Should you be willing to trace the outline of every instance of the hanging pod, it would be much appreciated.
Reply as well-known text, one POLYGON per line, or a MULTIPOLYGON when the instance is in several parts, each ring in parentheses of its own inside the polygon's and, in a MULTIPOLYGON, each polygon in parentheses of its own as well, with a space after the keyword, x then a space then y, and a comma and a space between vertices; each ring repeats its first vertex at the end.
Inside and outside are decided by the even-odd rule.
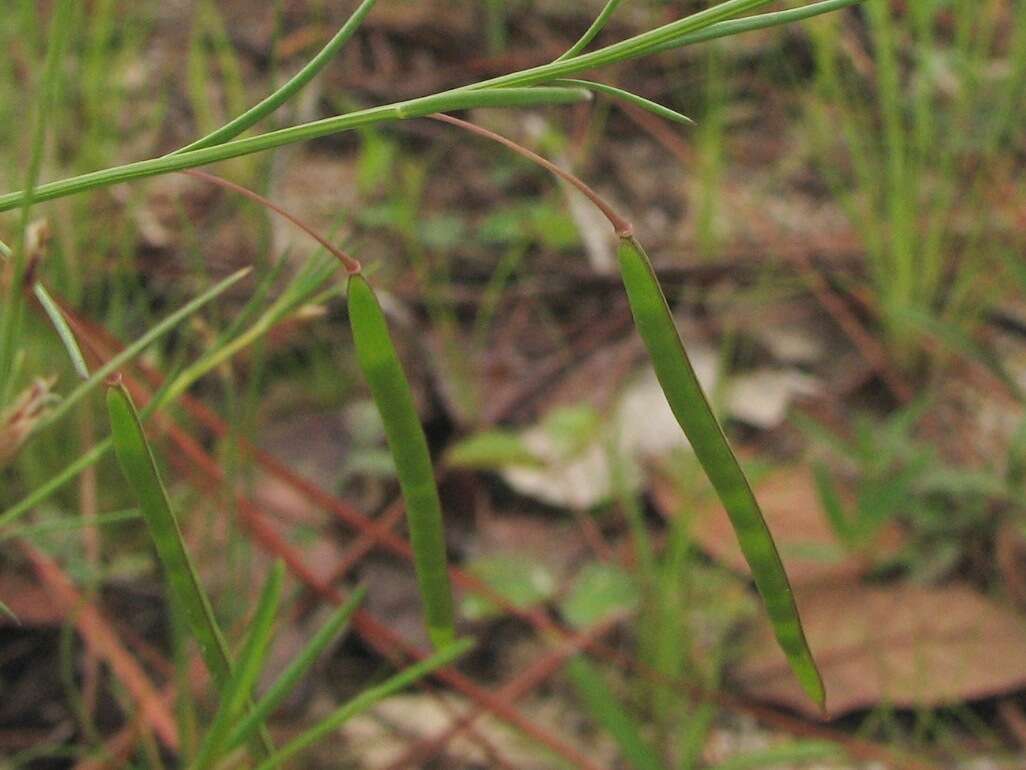
POLYGON ((423 601, 428 634, 434 646, 440 650, 455 641, 453 600, 448 573, 441 504, 425 435, 416 410, 410 387, 392 341, 384 315, 370 284, 360 274, 352 274, 348 282, 348 310, 359 365, 366 379, 382 419, 405 503, 416 572, 423 601))
POLYGON ((777 639, 804 690, 821 708, 825 709, 825 690, 820 674, 807 643, 791 587, 771 534, 748 482, 712 410, 693 369, 648 256, 634 236, 627 234, 621 236, 617 259, 636 326, 648 350, 659 382, 673 413, 688 439, 699 461, 727 512, 766 608, 777 639))

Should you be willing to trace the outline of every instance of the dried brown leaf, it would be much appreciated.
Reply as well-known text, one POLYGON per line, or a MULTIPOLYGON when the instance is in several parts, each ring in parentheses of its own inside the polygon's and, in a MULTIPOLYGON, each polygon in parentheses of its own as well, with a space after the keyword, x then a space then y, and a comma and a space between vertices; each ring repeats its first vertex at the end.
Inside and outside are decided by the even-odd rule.
MULTIPOLYGON (((965 586, 931 588, 902 584, 876 587, 841 580, 796 588, 796 596, 809 642, 822 672, 828 694, 828 712, 833 716, 883 703, 898 707, 931 707, 994 696, 1026 687, 1026 625, 1021 617, 965 586)), ((798 687, 764 620, 759 622, 740 667, 735 671, 736 679, 751 696, 795 709, 812 717, 819 716, 798 687)))
MULTIPOLYGON (((810 469, 803 467, 795 467, 777 471, 755 485, 755 492, 793 584, 814 583, 827 578, 850 577, 862 574, 866 568, 865 560, 845 550, 833 531, 823 512, 810 469)), ((749 570, 738 545, 736 536, 723 508, 716 502, 699 511, 692 526, 691 534, 698 545, 720 563, 740 573, 749 574, 749 570)), ((654 482, 653 491, 656 504, 665 517, 675 516, 681 505, 679 495, 673 483, 664 477, 657 477, 654 482)), ((898 532, 892 528, 885 528, 876 545, 876 552, 894 550, 898 541, 898 532)))

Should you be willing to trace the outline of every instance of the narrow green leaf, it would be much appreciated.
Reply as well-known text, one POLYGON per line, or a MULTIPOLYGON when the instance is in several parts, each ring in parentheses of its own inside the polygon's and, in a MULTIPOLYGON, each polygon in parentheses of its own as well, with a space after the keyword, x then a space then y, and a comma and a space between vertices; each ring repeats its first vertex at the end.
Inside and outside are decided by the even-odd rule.
POLYGON ((134 358, 153 342, 169 332, 182 322, 228 290, 251 272, 251 268, 244 268, 231 275, 165 318, 97 370, 83 382, 47 414, 46 418, 38 423, 33 432, 37 433, 55 423, 71 410, 75 405, 105 381, 108 377, 134 358))
POLYGON ((601 674, 583 656, 577 656, 568 663, 567 672, 588 713, 615 741, 625 761, 635 770, 665 770, 657 752, 643 736, 640 725, 627 711, 606 684, 601 674))
POLYGON ((850 546, 854 545, 854 536, 853 525, 849 520, 835 485, 829 471, 823 463, 816 463, 813 467, 814 480, 820 503, 834 533, 843 544, 850 546))
POLYGON ((589 45, 608 23, 623 0, 607 0, 606 4, 593 22, 578 41, 562 55, 556 59, 557 62, 575 57, 589 45))
POLYGON ((804 690, 822 710, 825 706, 825 692, 821 677, 807 643, 791 587, 772 536, 749 484, 713 412, 691 365, 661 288, 647 255, 635 238, 622 238, 618 253, 621 273, 637 328, 649 352, 658 380, 670 406, 729 516, 742 550, 764 602, 777 639, 804 690))
POLYGON ((271 634, 280 603, 284 574, 284 565, 279 559, 274 565, 265 583, 245 642, 236 662, 233 674, 221 694, 219 707, 193 765, 193 770, 206 770, 223 757, 229 734, 233 726, 245 709, 265 662, 271 639, 271 634))
MULTIPOLYGON (((227 692, 232 675, 232 663, 226 642, 218 625, 208 598, 203 590, 166 492, 135 406, 126 388, 119 382, 108 387, 107 402, 113 446, 124 476, 138 503, 163 566, 170 599, 181 612, 200 650, 201 655, 219 693, 227 692)), ((271 754, 270 740, 265 734, 252 744, 252 755, 262 758, 271 754)))
POLYGON ((416 572, 423 602, 428 633, 436 648, 442 648, 452 643, 455 638, 453 599, 449 580, 442 510, 426 438, 418 416, 409 385, 388 330, 387 322, 372 288, 361 275, 352 275, 348 284, 348 308, 358 361, 382 418, 389 447, 392 453, 405 503, 416 572))
POLYGON ((310 669, 329 644, 340 634, 362 602, 366 594, 366 588, 360 587, 353 592, 347 601, 334 612, 332 616, 318 631, 303 650, 297 655, 246 717, 232 732, 226 743, 228 750, 233 750, 254 736, 259 727, 274 713, 300 680, 310 669))
POLYGON ((375 4, 376 0, 364 0, 330 41, 298 72, 284 84, 260 102, 222 127, 183 148, 177 150, 175 154, 217 145, 230 140, 275 111, 308 84, 338 53, 356 31, 375 4))
POLYGON ((8 530, 0 534, 0 542, 8 541, 12 539, 32 537, 57 532, 72 532, 88 526, 104 526, 112 524, 138 520, 141 516, 136 508, 99 515, 89 519, 77 516, 41 521, 37 523, 8 530))
POLYGON ((451 644, 428 658, 411 666, 380 685, 370 688, 346 703, 317 725, 302 734, 258 766, 257 770, 273 770, 337 729, 350 719, 368 710, 384 699, 398 692, 434 671, 449 664, 470 650, 475 645, 472 639, 462 639, 451 644))
POLYGON ((49 319, 53 327, 65 348, 76 372, 81 379, 88 380, 89 372, 75 335, 68 325, 62 312, 47 290, 42 284, 37 282, 33 287, 33 292, 49 319))
POLYGON ((718 22, 698 31, 686 33, 653 48, 649 53, 653 54, 745 33, 790 24, 860 4, 866 0, 820 0, 822 1, 791 9, 718 22))
MULTIPOLYGON (((201 358, 176 376, 169 377, 142 411, 143 420, 167 404, 172 403, 195 382, 228 359, 259 339, 271 328, 299 306, 325 296, 311 297, 338 267, 337 261, 328 256, 323 261, 313 260, 321 263, 323 267, 305 267, 278 298, 252 326, 229 341, 220 340, 201 358)), ((0 527, 6 526, 38 505, 105 456, 112 447, 112 440, 108 436, 31 491, 22 499, 0 513, 0 527)), ((137 352, 147 345, 141 338, 132 346, 137 352)), ((333 288, 323 294, 330 294, 338 290, 333 288)), ((169 317, 169 329, 175 325, 169 317)))
POLYGON ((524 443, 520 436, 514 432, 503 430, 491 430, 474 434, 458 441, 450 447, 445 456, 445 462, 449 467, 473 470, 495 470, 510 466, 540 467, 543 463, 524 443))
POLYGON ((626 90, 609 85, 586 80, 570 79, 558 79, 551 82, 556 85, 581 87, 625 101, 669 121, 687 125, 695 125, 695 121, 683 114, 626 90))
POLYGON ((769 767, 783 765, 794 766, 794 762, 802 764, 840 758, 844 757, 844 753, 838 745, 823 741, 796 741, 735 757, 715 766, 714 770, 758 770, 769 767))
POLYGON ((13 371, 18 348, 24 308, 22 289, 27 268, 26 237, 32 207, 39 199, 35 194, 44 156, 46 141, 53 118, 54 109, 59 103, 59 95, 63 73, 62 63, 73 25, 75 4, 69 0, 58 0, 51 10, 48 46, 37 95, 30 101, 34 108, 32 139, 24 174, 24 193, 20 202, 21 214, 17 240, 6 287, 1 290, 4 295, 0 310, 0 403, 6 401, 14 382, 13 371))
POLYGON ((5 615, 18 625, 22 625, 20 621, 14 613, 8 606, 5 602, 0 601, 0 614, 5 615))

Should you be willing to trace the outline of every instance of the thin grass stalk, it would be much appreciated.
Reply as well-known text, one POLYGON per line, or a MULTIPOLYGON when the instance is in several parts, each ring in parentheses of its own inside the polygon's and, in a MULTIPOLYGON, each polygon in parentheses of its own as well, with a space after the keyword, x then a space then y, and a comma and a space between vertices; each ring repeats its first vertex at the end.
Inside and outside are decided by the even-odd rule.
POLYGON ((225 745, 229 751, 237 748, 252 737, 256 731, 275 711, 294 689, 300 680, 310 669, 329 644, 341 634, 366 596, 366 588, 362 587, 354 590, 346 602, 337 608, 327 622, 320 628, 301 652, 294 657, 286 669, 275 681, 246 717, 235 726, 225 745))
POLYGON ((256 105, 218 129, 177 150, 173 154, 178 154, 221 144, 234 138, 272 113, 298 93, 302 89, 335 57, 358 29, 375 4, 376 0, 364 0, 332 38, 315 56, 284 84, 256 105))
POLYGON ((280 603, 285 567, 278 559, 274 564, 262 591, 244 644, 235 665, 235 669, 229 682, 220 695, 220 704, 195 761, 192 765, 192 770, 206 770, 223 757, 233 726, 244 711, 259 677, 263 670, 272 636, 273 627, 280 603))
POLYGON ((364 691, 342 706, 316 726, 303 733, 259 765, 256 770, 273 770, 333 732, 352 718, 366 711, 384 699, 402 690, 436 670, 448 665, 472 649, 474 642, 468 638, 455 642, 429 657, 412 665, 382 684, 364 691))
POLYGON ((48 414, 35 428, 37 433, 51 426, 61 419, 83 399, 104 382, 108 377, 134 358, 152 343, 178 326, 182 322, 228 290, 251 272, 251 268, 243 268, 217 284, 170 315, 154 326, 133 343, 100 367, 57 405, 48 414))
POLYGON ((583 51, 598 35, 605 27, 623 0, 607 0, 606 4, 590 26, 580 38, 565 52, 554 61, 561 61, 573 58, 583 51))
MULTIPOLYGON (((419 117, 436 112, 491 107, 517 107, 577 103, 590 99, 590 93, 581 89, 539 87, 498 89, 483 91, 459 90, 353 112, 193 151, 128 164, 38 186, 33 193, 33 202, 47 201, 97 188, 201 166, 354 129, 419 117)), ((26 195, 22 192, 0 195, 0 212, 22 206, 26 195)))
POLYGON ((31 209, 36 200, 35 192, 40 172, 51 116, 57 101, 60 82, 60 68, 65 47, 69 38, 74 4, 71 0, 60 0, 54 10, 50 28, 50 35, 34 123, 33 137, 25 178, 24 193, 20 202, 21 214, 16 247, 6 275, 9 279, 4 306, 0 311, 0 404, 7 401, 14 384, 12 375, 15 353, 24 311, 22 293, 26 266, 25 241, 31 209))

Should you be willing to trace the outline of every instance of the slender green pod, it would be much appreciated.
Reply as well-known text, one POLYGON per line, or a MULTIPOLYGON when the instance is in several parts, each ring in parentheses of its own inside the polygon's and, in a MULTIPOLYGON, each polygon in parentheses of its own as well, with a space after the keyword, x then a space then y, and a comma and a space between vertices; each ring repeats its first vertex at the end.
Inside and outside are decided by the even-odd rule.
POLYGON ((729 516, 742 550, 764 602, 777 639, 804 690, 821 708, 825 708, 825 690, 820 674, 807 643, 791 586, 771 534, 748 482, 712 410, 693 369, 648 256, 633 235, 624 233, 617 253, 622 277, 635 323, 651 357, 658 380, 670 406, 729 516))
POLYGON ((370 285, 360 274, 350 275, 348 286, 348 308, 358 361, 382 418, 405 502, 416 571, 422 598, 429 637, 436 648, 440 649, 455 642, 453 599, 449 580, 441 505, 426 438, 417 413, 410 387, 392 341, 384 314, 370 285))
POLYGON ((172 510, 154 458, 132 399, 123 384, 119 380, 107 389, 107 404, 114 448, 125 478, 132 490, 147 524, 165 573, 172 599, 181 610, 198 645, 204 661, 219 691, 224 691, 231 676, 231 666, 227 646, 218 626, 208 599, 201 586, 175 516, 172 510))
MULTIPOLYGON (((201 655, 219 694, 231 690, 233 668, 227 644, 218 625, 207 595, 203 590, 166 492, 140 418, 130 395, 118 377, 110 383, 107 393, 107 404, 111 430, 111 440, 124 476, 136 498, 163 567, 172 603, 182 614, 199 648, 201 655)), ((272 747, 267 733, 261 733, 250 749, 253 756, 261 758, 270 755, 272 747)))

